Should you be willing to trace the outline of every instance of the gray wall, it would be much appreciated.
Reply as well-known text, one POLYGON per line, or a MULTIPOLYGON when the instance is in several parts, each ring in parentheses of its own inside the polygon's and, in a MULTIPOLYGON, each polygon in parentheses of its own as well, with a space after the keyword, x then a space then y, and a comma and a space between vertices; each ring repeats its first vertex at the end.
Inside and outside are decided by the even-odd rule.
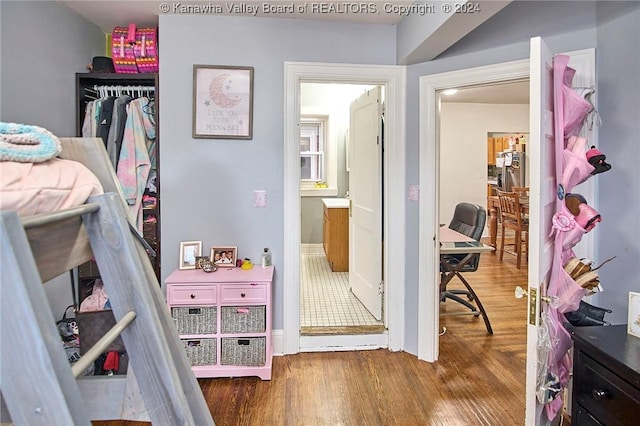
POLYGON ((86 72, 86 64, 90 63, 93 56, 104 54, 105 36, 102 31, 68 8, 56 2, 44 1, 1 1, 1 15, 1 94, 1 119, 5 121, 39 125, 59 136, 75 136, 75 72, 86 72))
MULTIPOLYGON (((75 136, 75 72, 86 72, 85 67, 92 57, 104 53, 105 36, 102 31, 66 7, 56 2, 30 1, 1 1, 0 6, 0 91, 1 95, 0 121, 39 125, 60 136, 75 136)), ((71 303, 71 293, 67 273, 45 286, 54 314, 61 317, 65 307, 71 303)))
POLYGON ((594 230, 597 234, 597 259, 601 261, 615 255, 616 259, 599 270, 600 280, 606 291, 595 295, 592 303, 614 310, 606 317, 614 324, 627 323, 628 291, 640 292, 640 229, 638 217, 640 210, 640 169, 637 164, 640 157, 640 56, 638 52, 640 41, 640 2, 601 2, 597 9, 597 48, 596 57, 598 92, 598 110, 603 120, 598 135, 599 149, 607 156, 607 160, 612 166, 611 170, 595 177, 597 188, 599 211, 604 219, 594 230))
POLYGON ((263 247, 271 247, 276 272, 274 298, 274 329, 283 328, 283 281, 278 273, 283 267, 283 194, 284 190, 283 107, 284 61, 309 61, 347 63, 393 64, 395 60, 395 28, 391 26, 317 22, 283 19, 210 16, 161 15, 159 24, 161 29, 160 58, 160 155, 162 203, 163 276, 167 276, 177 266, 180 241, 201 240, 206 251, 213 244, 237 245, 239 256, 258 260, 263 247), (191 135, 192 115, 192 64, 242 65, 255 67, 254 85, 253 140, 238 140, 193 139, 191 135), (255 189, 266 190, 268 207, 254 208, 252 194, 255 189))

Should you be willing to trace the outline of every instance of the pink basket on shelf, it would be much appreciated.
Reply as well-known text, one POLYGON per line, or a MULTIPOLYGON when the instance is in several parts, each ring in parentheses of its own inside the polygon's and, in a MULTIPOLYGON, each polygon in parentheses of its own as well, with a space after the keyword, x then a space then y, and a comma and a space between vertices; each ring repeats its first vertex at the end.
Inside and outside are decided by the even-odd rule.
POLYGON ((130 24, 129 27, 114 27, 112 34, 112 40, 111 44, 112 48, 112 56, 114 67, 116 73, 138 73, 138 69, 134 52, 134 48, 136 39, 136 35, 135 24, 130 24))
POLYGON ((157 36, 157 28, 153 27, 147 28, 140 28, 136 30, 134 52, 136 64, 139 72, 142 73, 154 73, 159 71, 157 36))

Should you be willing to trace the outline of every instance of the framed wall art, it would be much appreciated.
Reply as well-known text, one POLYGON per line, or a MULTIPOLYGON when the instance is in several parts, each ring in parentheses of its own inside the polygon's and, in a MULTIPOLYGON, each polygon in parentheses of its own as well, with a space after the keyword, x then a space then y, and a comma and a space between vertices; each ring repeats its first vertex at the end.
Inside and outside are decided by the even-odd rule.
POLYGON ((227 267, 231 268, 236 266, 237 256, 237 247, 223 246, 211 246, 210 258, 211 262, 212 262, 219 267, 227 267))
POLYGON ((193 124, 192 137, 197 138, 240 139, 252 139, 253 83, 253 67, 205 65, 193 65, 193 124))
POLYGON ((202 246, 202 241, 188 241, 180 243, 180 257, 179 270, 196 269, 196 261, 197 257, 201 256, 202 246))

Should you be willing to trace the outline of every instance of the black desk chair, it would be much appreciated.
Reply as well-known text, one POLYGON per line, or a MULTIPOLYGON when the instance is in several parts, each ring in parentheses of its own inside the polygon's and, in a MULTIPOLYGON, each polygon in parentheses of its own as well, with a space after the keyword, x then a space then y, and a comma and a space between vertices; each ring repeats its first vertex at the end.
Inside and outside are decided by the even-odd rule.
MULTIPOLYGON (((485 208, 479 205, 463 202, 456 205, 453 217, 448 227, 477 241, 480 241, 485 225, 487 213, 485 208)), ((447 289, 447 280, 441 279, 441 301, 444 302, 447 298, 462 304, 477 313, 476 316, 481 315, 474 304, 470 303, 476 297, 466 290, 447 289), (463 299, 460 295, 464 295, 468 300, 463 299)), ((442 279, 454 267, 461 261, 466 258, 467 254, 458 254, 454 255, 445 255, 441 256, 440 270, 442 279), (445 261, 448 265, 442 265, 445 261)), ((475 272, 478 268, 481 254, 477 253, 467 263, 463 265, 459 272, 475 272)))

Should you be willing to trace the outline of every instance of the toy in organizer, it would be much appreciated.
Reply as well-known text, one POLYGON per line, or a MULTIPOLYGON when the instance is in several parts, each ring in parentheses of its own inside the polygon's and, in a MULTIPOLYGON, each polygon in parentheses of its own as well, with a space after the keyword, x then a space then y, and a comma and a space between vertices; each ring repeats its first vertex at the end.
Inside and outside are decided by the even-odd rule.
POLYGON ((136 24, 129 24, 129 27, 114 27, 112 34, 112 57, 116 73, 151 73, 158 72, 159 68, 157 37, 157 28, 153 27, 143 28, 136 28, 136 24))
MULTIPOLYGON (((552 234, 554 238, 554 254, 547 293, 552 303, 545 304, 542 309, 538 347, 539 362, 537 384, 537 397, 539 402, 545 405, 546 416, 553 420, 563 408, 562 391, 568 383, 572 367, 572 360, 568 354, 573 341, 565 326, 568 321, 566 315, 587 309, 582 297, 602 290, 596 270, 588 260, 578 259, 573 250, 576 244, 603 219, 582 195, 573 192, 575 187, 592 176, 610 169, 605 156, 593 146, 589 148, 586 137, 579 135, 586 125, 590 131, 594 123, 599 125, 599 118, 590 98, 595 91, 591 88, 572 88, 572 82, 576 71, 568 66, 570 56, 557 54, 554 58, 554 125, 557 193, 556 212, 552 219, 552 234)), ((600 313, 607 311, 600 309, 600 313)))

